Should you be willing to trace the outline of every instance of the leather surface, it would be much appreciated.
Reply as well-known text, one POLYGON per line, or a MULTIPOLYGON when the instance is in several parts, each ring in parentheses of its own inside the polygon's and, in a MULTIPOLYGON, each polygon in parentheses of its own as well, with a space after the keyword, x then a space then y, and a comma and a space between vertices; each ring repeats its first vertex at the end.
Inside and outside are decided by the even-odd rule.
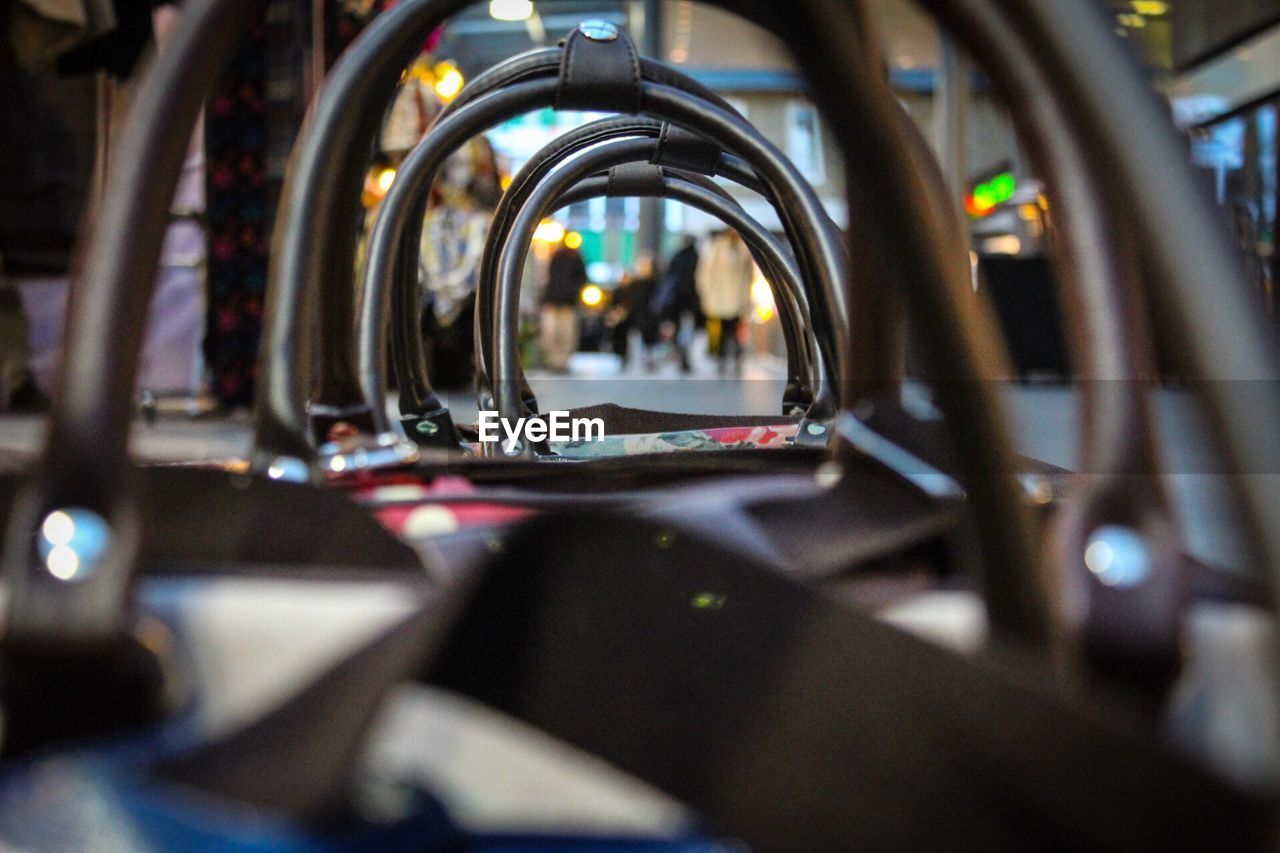
POLYGON ((636 162, 613 167, 608 172, 606 193, 613 197, 637 196, 646 197, 659 197, 663 193, 664 175, 662 167, 642 162, 636 162))
POLYGON ((722 147, 712 140, 669 123, 664 123, 659 139, 659 145, 652 162, 705 175, 715 175, 722 153, 722 147))
POLYGON ((631 40, 622 32, 608 42, 591 39, 580 29, 575 29, 566 39, 560 64, 560 84, 556 99, 556 109, 563 110, 606 111, 635 114, 641 112, 642 92, 641 88, 642 76, 638 55, 631 40))

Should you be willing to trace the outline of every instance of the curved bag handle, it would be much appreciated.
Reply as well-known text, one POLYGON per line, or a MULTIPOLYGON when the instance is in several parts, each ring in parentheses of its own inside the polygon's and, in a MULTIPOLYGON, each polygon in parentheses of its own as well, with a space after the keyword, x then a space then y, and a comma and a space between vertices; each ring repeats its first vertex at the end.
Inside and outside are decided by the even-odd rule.
MULTIPOLYGON (((513 422, 524 414, 519 402, 518 359, 514 339, 508 340, 506 336, 514 333, 512 322, 518 322, 519 284, 533 229, 555 206, 559 197, 581 179, 597 171, 651 156, 655 146, 650 140, 618 140, 591 148, 557 170, 533 190, 525 204, 518 212, 509 236, 495 231, 492 238, 505 242, 496 280, 495 306, 497 327, 494 337, 494 377, 500 416, 513 422)), ((809 424, 819 425, 819 434, 825 432, 827 425, 818 419, 824 416, 818 405, 812 405, 801 423, 801 434, 809 424)), ((831 403, 830 396, 815 396, 815 403, 831 403)), ((821 353, 824 342, 819 336, 816 343, 821 353)), ((533 448, 520 448, 527 453, 533 448)), ((825 391, 830 386, 818 386, 825 391)))

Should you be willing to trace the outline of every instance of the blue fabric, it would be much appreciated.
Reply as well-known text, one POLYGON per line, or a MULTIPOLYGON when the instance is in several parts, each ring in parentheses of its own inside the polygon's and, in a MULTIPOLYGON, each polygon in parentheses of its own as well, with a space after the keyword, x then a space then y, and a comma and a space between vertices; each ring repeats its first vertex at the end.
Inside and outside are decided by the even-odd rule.
POLYGON ((727 845, 690 834, 669 838, 648 838, 558 834, 468 833, 454 824, 438 800, 422 790, 407 790, 397 818, 380 823, 356 819, 320 829, 304 826, 248 807, 159 783, 145 770, 151 761, 190 748, 192 727, 178 720, 154 733, 105 746, 51 754, 12 766, 0 776, 0 841, 19 849, 38 851, 76 849, 150 851, 193 850, 233 853, 312 853, 316 851, 482 851, 486 853, 515 853, 519 851, 592 850, 637 853, 685 851, 703 853, 731 849, 727 845))

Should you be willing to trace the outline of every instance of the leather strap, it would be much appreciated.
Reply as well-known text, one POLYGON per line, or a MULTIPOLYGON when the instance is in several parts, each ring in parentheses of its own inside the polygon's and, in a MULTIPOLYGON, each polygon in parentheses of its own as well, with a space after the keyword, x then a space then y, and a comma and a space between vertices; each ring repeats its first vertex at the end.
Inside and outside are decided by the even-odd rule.
MULTIPOLYGON (((498 64, 469 81, 462 91, 443 111, 441 115, 446 115, 480 97, 516 82, 557 76, 562 62, 563 38, 557 47, 534 50, 498 64)), ((643 79, 687 91, 721 108, 736 113, 733 107, 712 89, 690 78, 679 70, 648 57, 640 56, 639 63, 643 79)))
POLYGON ((714 175, 723 152, 722 147, 706 137, 665 122, 659 136, 659 143, 652 162, 657 164, 705 175, 714 175))
POLYGON ((661 197, 664 193, 664 184, 665 170, 660 166, 656 166, 649 163, 635 162, 613 167, 608 172, 606 194, 610 197, 661 197))
POLYGON ((641 111, 642 79, 639 58, 633 43, 625 34, 615 28, 608 29, 611 37, 600 38, 589 28, 610 26, 586 23, 571 32, 564 43, 560 69, 560 81, 555 103, 557 110, 610 111, 636 114, 641 111))

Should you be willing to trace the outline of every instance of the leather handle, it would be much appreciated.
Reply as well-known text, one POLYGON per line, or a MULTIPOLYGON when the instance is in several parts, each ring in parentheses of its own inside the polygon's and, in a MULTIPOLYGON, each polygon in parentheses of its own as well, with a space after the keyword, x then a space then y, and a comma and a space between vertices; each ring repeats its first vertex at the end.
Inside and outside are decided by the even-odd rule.
MULTIPOLYGON (((594 172, 651 157, 655 146, 652 140, 620 140, 590 149, 562 166, 535 188, 518 214, 509 235, 505 240, 497 275, 494 314, 496 325, 492 358, 495 397, 500 416, 513 422, 523 414, 518 393, 519 359, 515 335, 518 319, 520 273, 534 228, 571 186, 594 172)), ((631 164, 623 172, 646 189, 653 188, 652 168, 631 164)), ((812 405, 809 414, 815 419, 829 415, 812 405)), ((825 397, 822 403, 830 404, 830 397, 825 397)))
POLYGON ((647 161, 622 164, 609 169, 606 176, 606 195, 610 197, 626 197, 631 196, 660 197, 664 188, 665 174, 662 167, 654 165, 647 161))
MULTIPOLYGON (((609 139, 637 135, 662 137, 669 126, 647 119, 604 119, 569 132, 537 152, 514 177, 509 188, 500 201, 491 228, 491 238, 482 256, 480 282, 492 281, 502 240, 493 235, 508 233, 514 210, 524 203, 536 182, 544 177, 555 164, 593 145, 609 139)), ((493 306, 489 289, 478 290, 475 330, 477 383, 483 408, 494 408, 490 387, 491 355, 493 348, 493 306)), ((778 211, 779 218, 784 224, 788 222, 788 212, 779 201, 782 185, 767 185, 750 165, 738 156, 722 152, 717 163, 703 166, 707 175, 721 175, 742 186, 764 195, 778 211)), ((819 279, 811 273, 802 278, 810 305, 826 298, 819 279)), ((819 220, 799 233, 833 232, 836 227, 819 207, 819 220)), ((833 377, 836 369, 835 348, 824 357, 833 377)), ((416 327, 403 327, 396 334, 416 334, 416 327)), ((708 140, 704 145, 722 148, 721 143, 708 140)), ((829 315, 844 319, 844 313, 832 310, 829 315)), ((532 396, 525 383, 523 392, 527 400, 532 396)), ((660 148, 653 159, 659 162, 663 156, 660 148)), ((681 130, 679 137, 688 136, 689 132, 681 130)), ((819 322, 814 328, 820 330, 825 327, 819 322)), ((820 341, 826 336, 819 331, 818 337, 820 341)), ((835 276, 834 271, 828 270, 826 275, 835 276)), ((793 235, 792 244, 798 245, 793 235)))
POLYGON ((629 36, 611 24, 599 22, 585 22, 567 36, 563 44, 558 88, 555 103, 557 110, 608 111, 635 114, 641 112, 642 94, 642 77, 638 54, 629 36))
POLYGON ((171 200, 197 115, 245 30, 262 8, 261 0, 191 0, 165 48, 144 71, 120 133, 119 157, 112 169, 97 216, 77 253, 79 261, 70 291, 65 342, 44 453, 9 517, 3 555, 7 588, 5 639, 78 646, 107 642, 127 627, 131 584, 137 558, 139 497, 127 450, 139 356, 171 200), (96 548, 80 547, 68 525, 77 519, 75 531, 101 527, 96 548), (56 535, 47 527, 56 512, 56 535))
POLYGON ((807 323, 808 304, 800 279, 801 275, 784 243, 747 214, 725 190, 704 176, 667 170, 650 165, 646 168, 663 170, 661 185, 655 188, 650 180, 642 178, 633 183, 615 176, 621 167, 611 169, 609 178, 593 177, 580 183, 555 202, 557 208, 604 195, 619 196, 641 195, 652 190, 657 196, 688 205, 715 217, 740 233, 772 288, 784 334, 788 366, 788 386, 784 393, 784 413, 809 407, 816 397, 830 399, 832 382, 827 369, 829 354, 824 356, 807 323))
MULTIPOLYGON (((348 399, 348 407, 368 407, 380 431, 389 427, 379 401, 385 400, 387 386, 384 359, 388 341, 386 316, 390 313, 392 359, 401 382, 400 411, 406 421, 437 415, 442 410, 427 373, 416 306, 418 241, 413 228, 403 228, 393 267, 396 271, 391 296, 381 293, 382 268, 371 262, 385 251, 386 234, 374 230, 360 285, 365 298, 361 300, 356 350, 360 400, 348 399)), ((502 62, 472 80, 437 118, 437 125, 482 97, 520 83, 559 78, 563 48, 534 50, 502 62)), ((673 68, 642 57, 638 59, 641 78, 680 89, 732 113, 732 108, 719 95, 673 68)), ((291 403, 293 416, 284 417, 287 401, 274 392, 260 401, 255 417, 276 437, 263 443, 270 446, 285 440, 279 425, 289 421, 300 422, 298 401, 291 403)), ((272 377, 284 377, 290 386, 305 387, 294 352, 288 350, 266 353, 271 362, 264 372, 272 377)), ((306 176, 313 187, 299 186, 297 191, 324 191, 323 176, 311 168, 315 158, 330 153, 321 145, 309 145, 303 149, 302 160, 291 172, 306 176)), ((662 125, 650 119, 626 118, 595 123, 600 128, 658 135, 662 125)), ((381 206, 392 209, 386 220, 388 229, 402 217, 398 205, 420 203, 421 199, 404 196, 393 188, 381 206)), ((346 312, 330 310, 319 315, 321 346, 336 334, 332 329, 346 312)), ((346 61, 360 65, 378 61, 365 53, 376 48, 363 38, 354 44, 346 61)), ((424 160, 410 156, 398 169, 399 181, 419 186, 415 170, 424 160)), ((271 305, 267 314, 294 328, 293 336, 302 320, 286 313, 300 309, 271 305)), ((488 388, 487 372, 482 363, 490 341, 476 340, 478 387, 488 388)), ((738 182, 757 192, 766 190, 749 167, 739 170, 738 182)), ((509 196, 505 194, 493 216, 494 228, 509 220, 509 196)), ((301 241, 290 241, 281 266, 296 269, 296 250, 302 247, 301 241)), ((481 276, 494 265, 490 252, 481 261, 481 276)), ((476 314, 483 317, 490 307, 480 295, 476 314)), ((321 243, 340 242, 342 238, 334 235, 320 238, 321 243)), ((571 131, 561 139, 580 139, 579 131, 571 131)), ((429 133, 419 146, 436 144, 429 133)), ((322 368, 319 385, 329 384, 322 368)), ((682 142, 674 150, 692 147, 692 143, 682 142)), ((277 454, 262 452, 259 458, 270 459, 277 454)), ((526 386, 525 397, 532 402, 532 393, 526 386)), ((337 133, 340 128, 329 128, 326 132, 337 133)), ((411 222, 421 218, 411 214, 411 222)))
POLYGON ((720 162, 723 151, 722 147, 714 141, 670 123, 663 125, 652 163, 658 164, 698 174, 713 175, 720 162))
MULTIPOLYGON (((349 52, 330 75, 302 138, 286 189, 287 207, 299 216, 328 210, 359 194, 363 173, 362 160, 372 145, 387 98, 370 97, 367 93, 388 92, 430 31, 441 24, 445 16, 465 6, 465 0, 405 0, 378 17, 358 39, 360 52, 349 52)), ((831 15, 832 25, 824 29, 815 24, 819 0, 805 0, 803 5, 715 0, 716 4, 749 17, 787 40, 803 72, 819 84, 812 91, 847 155, 852 178, 863 178, 873 198, 910 198, 912 186, 903 194, 898 174, 870 155, 883 148, 878 137, 875 152, 863 150, 867 128, 883 115, 866 111, 864 97, 849 101, 850 85, 863 85, 869 70, 852 56, 848 45, 861 43, 861 32, 851 29, 845 15, 831 15)), ((1023 517, 1014 482, 992 472, 1007 472, 1007 431, 999 426, 998 404, 990 394, 968 399, 958 394, 939 399, 953 434, 962 444, 978 443, 970 463, 958 475, 976 502, 1000 519, 1023 517)), ((812 192, 776 188, 785 226, 807 278, 826 279, 820 286, 839 293, 830 313, 847 324, 851 307, 844 290, 849 280, 842 236, 829 226, 801 228, 799 222, 821 223, 822 207, 812 192)), ((925 360, 945 375, 959 352, 966 367, 989 367, 988 341, 980 343, 970 335, 957 339, 956 318, 946 291, 953 285, 935 263, 910 257, 920 246, 899 244, 902 280, 924 295, 910 294, 914 314, 925 317, 921 328, 928 328, 930 308, 938 305, 939 340, 957 344, 958 350, 939 345, 925 360)), ((314 297, 322 270, 333 268, 321 241, 354 243, 356 232, 291 229, 306 244, 291 263, 296 274, 282 283, 285 306, 314 297)), ((1031 544, 1020 537, 1010 544, 1008 530, 991 523, 976 531, 991 566, 1014 584, 1036 574, 1031 544)), ((269 415, 257 421, 270 424, 276 412, 282 412, 285 426, 304 433, 305 397, 291 397, 288 381, 272 381, 269 415)), ((997 606, 992 617, 998 627, 1036 642, 1046 633, 1027 624, 1049 621, 1040 607, 1026 613, 997 606)), ((738 125, 735 119, 707 109, 682 107, 670 119, 708 136, 738 125)), ((782 175, 781 155, 756 144, 742 150, 734 146, 768 182, 782 175)), ((851 381, 847 326, 837 325, 837 375, 842 386, 851 381)), ((654 101, 646 91, 645 107, 659 109, 673 105, 669 97, 654 101)), ((894 229, 878 228, 871 234, 876 241, 890 238, 894 229)), ((916 233, 919 223, 902 221, 907 233, 916 233)), ((846 4, 832 4, 823 10, 847 12, 846 4)), ((279 318, 286 334, 294 320, 279 318)), ((867 221, 881 223, 880 211, 867 221)), ((868 38, 866 48, 874 56, 874 46, 868 38)))

